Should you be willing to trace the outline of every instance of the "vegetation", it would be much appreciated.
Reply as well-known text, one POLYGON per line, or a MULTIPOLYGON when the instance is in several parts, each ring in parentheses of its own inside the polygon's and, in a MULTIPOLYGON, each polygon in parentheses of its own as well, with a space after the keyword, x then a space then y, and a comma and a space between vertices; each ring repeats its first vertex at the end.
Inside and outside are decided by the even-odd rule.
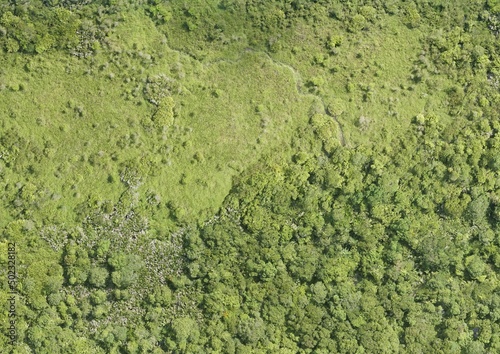
POLYGON ((15 353, 500 353, 500 122, 498 118, 500 67, 500 1, 489 0, 423 1, 267 1, 261 0, 125 1, 56 0, 52 1, 0 1, 0 189, 0 248, 1 276, 0 352, 15 353), (15 344, 9 336, 12 283, 7 281, 13 243, 16 251, 15 344))

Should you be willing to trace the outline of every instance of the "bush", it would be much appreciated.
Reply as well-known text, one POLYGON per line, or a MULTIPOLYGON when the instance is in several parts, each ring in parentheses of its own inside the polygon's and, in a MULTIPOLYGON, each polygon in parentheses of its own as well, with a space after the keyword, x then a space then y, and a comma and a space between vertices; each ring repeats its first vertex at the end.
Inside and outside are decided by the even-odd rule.
POLYGON ((164 97, 159 103, 156 111, 153 116, 153 120, 156 126, 159 127, 165 126, 169 127, 169 126, 173 125, 174 119, 174 108, 175 104, 172 97, 164 97))
POLYGON ((359 32, 365 28, 367 23, 366 19, 363 15, 359 14, 356 14, 350 18, 350 20, 348 23, 348 30, 353 33, 359 32))
POLYGON ((143 91, 145 98, 151 103, 157 106, 161 106, 162 100, 171 95, 180 93, 180 86, 177 81, 171 78, 164 74, 158 74, 160 75, 152 76, 148 77, 143 91))

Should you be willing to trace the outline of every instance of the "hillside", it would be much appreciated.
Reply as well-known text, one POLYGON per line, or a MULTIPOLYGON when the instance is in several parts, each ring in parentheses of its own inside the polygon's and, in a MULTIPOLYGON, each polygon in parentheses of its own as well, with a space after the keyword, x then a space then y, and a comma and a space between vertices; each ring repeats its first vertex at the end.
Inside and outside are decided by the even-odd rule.
POLYGON ((0 260, 1 288, 0 353, 500 353, 500 123, 500 41, 500 4, 497 0, 453 1, 208 0, 202 1, 57 0, 16 2, 0 1, 0 194, 0 260))

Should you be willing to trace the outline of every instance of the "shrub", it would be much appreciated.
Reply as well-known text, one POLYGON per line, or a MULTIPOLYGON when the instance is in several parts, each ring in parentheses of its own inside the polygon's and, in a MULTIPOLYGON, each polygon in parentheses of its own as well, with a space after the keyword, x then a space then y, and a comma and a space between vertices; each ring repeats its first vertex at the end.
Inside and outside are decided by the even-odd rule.
POLYGON ((349 31, 354 33, 358 32, 362 30, 366 27, 366 23, 367 23, 366 19, 363 15, 359 14, 356 14, 350 18, 350 20, 348 23, 348 29, 349 31))
POLYGON ((159 106, 164 98, 180 92, 180 87, 178 83, 173 79, 164 74, 153 76, 148 77, 143 91, 146 99, 151 103, 155 105, 159 106))
POLYGON ((153 120, 155 124, 160 127, 163 126, 167 126, 167 127, 172 125, 174 121, 174 109, 173 111, 175 105, 174 101, 172 97, 164 97, 159 103, 156 111, 153 116, 153 120))

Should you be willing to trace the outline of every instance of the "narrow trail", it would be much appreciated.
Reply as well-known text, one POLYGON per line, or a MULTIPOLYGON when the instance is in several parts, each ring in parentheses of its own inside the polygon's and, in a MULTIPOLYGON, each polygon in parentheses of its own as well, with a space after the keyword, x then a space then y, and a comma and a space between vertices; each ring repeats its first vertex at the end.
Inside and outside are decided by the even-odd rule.
POLYGON ((316 94, 303 90, 303 80, 301 75, 295 68, 290 65, 274 59, 267 51, 258 50, 248 47, 238 54, 240 55, 235 59, 220 58, 206 62, 201 61, 190 54, 178 49, 170 48, 170 49, 187 56, 199 62, 204 67, 215 65, 219 63, 238 63, 245 54, 249 53, 253 53, 265 56, 270 62, 277 66, 285 68, 291 72, 294 79, 297 92, 299 95, 312 97, 322 104, 322 113, 332 118, 337 124, 340 137, 340 142, 342 146, 346 146, 346 142, 342 125, 339 121, 337 116, 329 112, 323 98, 316 94))

